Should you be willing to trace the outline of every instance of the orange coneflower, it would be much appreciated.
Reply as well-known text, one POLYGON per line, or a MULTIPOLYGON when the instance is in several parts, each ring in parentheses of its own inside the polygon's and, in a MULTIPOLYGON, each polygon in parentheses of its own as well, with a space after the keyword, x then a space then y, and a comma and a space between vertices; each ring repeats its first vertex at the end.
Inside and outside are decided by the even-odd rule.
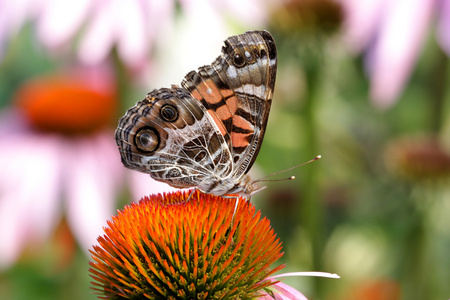
POLYGON ((306 299, 299 292, 284 285, 277 290, 276 285, 280 283, 269 276, 285 266, 270 267, 282 255, 281 246, 267 218, 262 218, 251 203, 241 198, 233 200, 201 193, 196 191, 188 202, 189 192, 175 192, 170 194, 146 196, 139 202, 127 206, 109 221, 104 235, 98 238, 98 245, 91 251, 93 259, 90 270, 95 290, 100 293, 100 298, 112 299, 250 299, 281 294, 286 290, 297 299, 306 299))

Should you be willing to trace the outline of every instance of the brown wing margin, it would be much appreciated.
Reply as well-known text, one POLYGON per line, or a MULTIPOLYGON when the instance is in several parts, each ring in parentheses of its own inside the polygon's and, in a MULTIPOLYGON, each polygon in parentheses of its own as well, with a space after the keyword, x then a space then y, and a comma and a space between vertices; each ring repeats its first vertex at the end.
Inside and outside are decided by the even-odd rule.
MULTIPOLYGON (((248 164, 245 169, 244 174, 248 172, 252 166, 260 150, 263 140, 268 120, 275 85, 277 68, 277 50, 275 42, 271 34, 267 31, 251 31, 247 33, 257 34, 261 36, 264 41, 267 59, 268 59, 268 70, 265 71, 269 73, 268 74, 265 82, 266 82, 267 91, 265 96, 266 106, 263 116, 261 120, 260 133, 255 145, 255 149, 248 164)), ((260 53, 261 59, 264 56, 261 48, 260 53)))

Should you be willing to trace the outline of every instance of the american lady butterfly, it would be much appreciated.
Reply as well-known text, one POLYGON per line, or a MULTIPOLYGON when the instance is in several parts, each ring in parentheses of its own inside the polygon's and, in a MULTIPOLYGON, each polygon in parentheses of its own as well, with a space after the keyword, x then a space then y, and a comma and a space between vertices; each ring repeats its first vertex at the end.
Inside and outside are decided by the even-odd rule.
POLYGON ((222 49, 222 54, 210 65, 201 67, 196 71, 192 71, 186 75, 180 87, 175 85, 150 92, 121 118, 116 133, 116 142, 119 147, 123 164, 129 168, 149 174, 155 179, 177 188, 185 188, 194 187, 206 193, 222 196, 236 194, 248 197, 264 188, 259 186, 247 174, 256 158, 262 143, 268 119, 275 83, 277 63, 277 52, 274 40, 268 31, 250 31, 240 35, 229 37, 222 49))

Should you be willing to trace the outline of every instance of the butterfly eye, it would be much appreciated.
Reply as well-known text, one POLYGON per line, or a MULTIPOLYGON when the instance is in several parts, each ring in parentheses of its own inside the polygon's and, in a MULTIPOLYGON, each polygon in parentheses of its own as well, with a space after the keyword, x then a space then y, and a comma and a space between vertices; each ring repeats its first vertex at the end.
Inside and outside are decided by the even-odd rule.
POLYGON ((241 54, 235 54, 233 58, 233 64, 237 67, 242 67, 245 63, 245 61, 241 54))
POLYGON ((135 143, 139 150, 143 151, 144 152, 151 152, 156 150, 159 145, 159 136, 153 129, 145 128, 143 129, 142 129, 136 134, 135 139, 135 143))
POLYGON ((177 108, 171 105, 165 105, 161 108, 160 113, 161 117, 166 121, 170 122, 174 122, 177 120, 178 116, 178 113, 177 108))

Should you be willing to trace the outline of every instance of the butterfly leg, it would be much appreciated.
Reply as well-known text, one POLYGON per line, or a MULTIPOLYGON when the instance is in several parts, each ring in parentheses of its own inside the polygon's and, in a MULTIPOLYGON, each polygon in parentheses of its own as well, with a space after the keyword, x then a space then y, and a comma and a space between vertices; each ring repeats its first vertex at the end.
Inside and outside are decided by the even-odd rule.
POLYGON ((193 194, 197 189, 198 188, 193 188, 187 200, 187 202, 189 202, 191 198, 193 195, 193 194))

